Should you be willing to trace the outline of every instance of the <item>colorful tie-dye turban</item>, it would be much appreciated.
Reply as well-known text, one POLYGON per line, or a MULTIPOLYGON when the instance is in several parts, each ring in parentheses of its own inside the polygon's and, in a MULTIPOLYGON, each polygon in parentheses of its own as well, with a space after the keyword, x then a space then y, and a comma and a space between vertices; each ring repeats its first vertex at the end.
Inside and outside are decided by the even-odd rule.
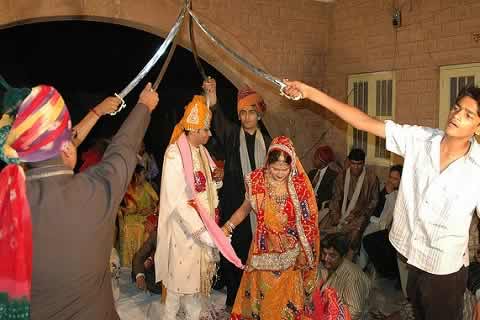
MULTIPOLYGON (((56 89, 50 86, 41 85, 31 89, 29 93, 23 99, 12 105, 5 105, 5 98, 4 103, 7 112, 3 114, 0 123, 0 159, 7 163, 32 162, 36 162, 46 160, 57 156, 60 152, 65 142, 71 139, 71 123, 69 113, 63 99, 56 89)), ((12 89, 10 87, 4 97, 8 98, 12 89)))

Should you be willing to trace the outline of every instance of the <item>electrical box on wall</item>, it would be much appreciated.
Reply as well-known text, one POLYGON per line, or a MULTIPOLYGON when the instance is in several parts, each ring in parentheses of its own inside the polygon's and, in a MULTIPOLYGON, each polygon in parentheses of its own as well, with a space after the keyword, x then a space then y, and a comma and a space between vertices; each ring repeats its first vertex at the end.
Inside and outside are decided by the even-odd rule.
POLYGON ((400 9, 396 8, 395 8, 393 12, 392 19, 392 25, 397 28, 401 26, 401 13, 400 9))

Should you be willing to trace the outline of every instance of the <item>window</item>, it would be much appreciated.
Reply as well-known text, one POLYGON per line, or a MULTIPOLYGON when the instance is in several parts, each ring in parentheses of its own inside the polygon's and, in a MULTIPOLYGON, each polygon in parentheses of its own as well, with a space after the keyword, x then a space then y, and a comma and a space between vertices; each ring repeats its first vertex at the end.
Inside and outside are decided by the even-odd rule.
MULTIPOLYGON (((354 106, 374 117, 381 120, 393 119, 395 103, 395 81, 393 72, 380 72, 376 73, 361 74, 349 76, 348 83, 349 103, 354 106)), ((367 162, 377 165, 386 166, 390 166, 391 162, 391 153, 386 150, 385 139, 377 137, 349 126, 347 134, 348 147, 347 154, 352 147, 362 148, 366 153, 367 162)))
POLYGON ((443 129, 447 120, 449 111, 454 104, 459 92, 467 86, 480 85, 480 63, 473 64, 469 64, 446 66, 440 68, 440 84, 439 121, 438 126, 443 129))

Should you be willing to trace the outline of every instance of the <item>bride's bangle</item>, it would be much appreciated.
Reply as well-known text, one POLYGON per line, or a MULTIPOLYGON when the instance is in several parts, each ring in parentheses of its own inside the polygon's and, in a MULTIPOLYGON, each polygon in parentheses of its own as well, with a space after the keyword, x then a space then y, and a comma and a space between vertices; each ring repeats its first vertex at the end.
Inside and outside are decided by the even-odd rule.
POLYGON ((233 232, 236 227, 231 221, 227 221, 225 224, 229 230, 229 233, 233 233, 233 232))

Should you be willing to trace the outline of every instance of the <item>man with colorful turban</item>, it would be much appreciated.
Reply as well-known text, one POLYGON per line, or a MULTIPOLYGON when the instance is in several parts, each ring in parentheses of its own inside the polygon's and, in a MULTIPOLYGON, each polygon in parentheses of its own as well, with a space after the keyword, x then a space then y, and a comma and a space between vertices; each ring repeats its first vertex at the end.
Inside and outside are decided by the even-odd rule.
MULTIPOLYGON (((266 152, 272 140, 268 133, 262 131, 259 126, 259 122, 266 110, 266 106, 262 97, 252 89, 246 88, 239 90, 237 102, 237 114, 240 121, 240 126, 227 118, 217 101, 215 80, 209 79, 203 85, 213 109, 212 129, 224 150, 225 158, 224 177, 222 195, 220 203, 221 213, 221 222, 225 223, 243 202, 245 193, 244 176, 256 169, 262 167, 265 163, 266 152)), ((252 212, 249 219, 245 219, 236 227, 236 231, 232 237, 232 246, 244 263, 247 259, 252 237, 256 227, 256 216, 252 212)), ((243 271, 222 259, 221 274, 227 287, 227 298, 226 303, 227 307, 232 307, 239 287, 243 271)))
MULTIPOLYGON (((0 242, 0 309, 11 319, 28 319, 31 307, 31 319, 119 319, 114 307, 110 276, 109 261, 113 240, 114 225, 117 210, 137 162, 136 155, 150 119, 150 112, 156 107, 158 97, 149 84, 141 94, 139 101, 114 138, 100 163, 77 175, 73 173, 77 158, 68 110, 61 95, 51 86, 42 85, 29 89, 17 89, 0 80, 6 91, 2 105, 2 117, 0 123, 0 158, 8 164, 0 174, 0 184, 7 187, 0 188, 0 232, 3 238, 0 242), (19 162, 29 169, 25 175, 19 162)), ((107 101, 117 108, 119 103, 118 99, 112 98, 107 101)))
POLYGON ((310 180, 316 196, 316 200, 319 211, 324 208, 328 208, 328 202, 332 199, 335 182, 338 173, 329 167, 329 164, 335 160, 334 154, 331 148, 326 145, 321 145, 316 150, 313 157, 313 162, 314 168, 307 174, 310 180))
POLYGON ((168 147, 165 153, 162 173, 158 223, 157 244, 155 263, 156 281, 163 283, 167 290, 164 320, 174 320, 182 303, 189 319, 199 319, 203 297, 209 296, 219 257, 219 250, 224 256, 241 267, 241 262, 235 255, 226 237, 218 226, 218 205, 217 186, 212 176, 215 165, 204 145, 208 142, 210 131, 211 113, 203 96, 194 96, 193 100, 187 105, 183 117, 174 130, 168 147))

